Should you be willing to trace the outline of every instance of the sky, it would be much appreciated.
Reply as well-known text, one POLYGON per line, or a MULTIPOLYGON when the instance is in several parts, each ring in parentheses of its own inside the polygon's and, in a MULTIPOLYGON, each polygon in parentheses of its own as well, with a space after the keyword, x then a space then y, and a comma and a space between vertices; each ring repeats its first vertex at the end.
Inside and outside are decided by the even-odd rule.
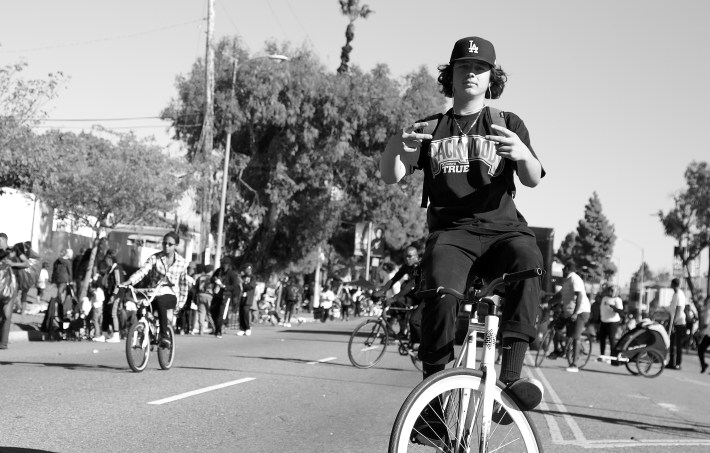
MULTIPOLYGON (((589 2, 508 0, 504 2, 461 0, 363 0, 375 13, 356 22, 351 63, 365 70, 386 62, 394 77, 402 77, 424 66, 435 76, 437 65, 447 63, 454 41, 467 36, 482 36, 495 44, 498 62, 510 76, 502 97, 490 105, 520 115, 530 131, 532 145, 548 174, 535 189, 520 187, 515 201, 530 225, 554 228, 556 249, 567 234, 575 230, 594 191, 599 195, 603 210, 618 237, 612 259, 620 270, 618 282, 623 286, 644 259, 653 271, 671 270, 674 239, 665 236, 656 213, 673 208, 673 194, 685 188, 684 171, 692 161, 710 160, 710 152, 705 148, 706 106, 710 104, 710 60, 706 56, 710 30, 706 25, 710 3, 702 0, 665 1, 651 0, 600 0, 589 2)), ((25 78, 45 78, 48 73, 61 71, 69 78, 58 98, 47 105, 49 119, 40 131, 53 126, 75 131, 89 130, 92 124, 154 136, 161 144, 170 142, 165 124, 155 119, 176 95, 175 78, 188 72, 196 59, 205 56, 207 0, 0 0, 0 66, 21 61, 28 62, 25 78)), ((340 12, 338 0, 215 0, 215 36, 241 36, 253 56, 263 54, 264 42, 272 40, 310 47, 333 73, 337 69, 347 20, 340 12)), ((707 273, 707 251, 702 254, 701 273, 707 273)))

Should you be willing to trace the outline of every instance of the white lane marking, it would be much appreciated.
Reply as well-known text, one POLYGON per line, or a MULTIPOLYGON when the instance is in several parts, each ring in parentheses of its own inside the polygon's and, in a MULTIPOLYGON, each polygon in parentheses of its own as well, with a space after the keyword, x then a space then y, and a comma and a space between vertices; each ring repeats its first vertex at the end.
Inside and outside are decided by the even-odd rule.
POLYGON ((234 381, 232 381, 212 386, 200 389, 195 390, 174 396, 150 402, 146 403, 153 405, 159 405, 190 397, 193 396, 211 391, 216 390, 230 386, 239 384, 255 380, 257 378, 245 378, 234 381))
POLYGON ((678 412, 679 410, 678 406, 674 404, 670 403, 657 403, 659 406, 663 408, 672 412, 678 412))
MULTIPOLYGON (((576 440, 564 440, 555 417, 547 413, 550 407, 544 400, 539 407, 543 413, 551 435, 552 444, 578 446, 587 449, 602 449, 619 448, 640 447, 644 448, 649 447, 694 446, 710 446, 710 440, 706 439, 641 439, 633 438, 629 440, 625 439, 603 439, 589 440, 585 438, 581 430, 568 412, 549 382, 545 377, 541 368, 536 368, 533 364, 527 363, 526 373, 533 377, 537 376, 553 401, 552 405, 557 406, 559 412, 568 413, 563 416, 571 431, 575 434, 576 440)), ((657 403, 661 406, 671 411, 679 411, 676 405, 665 403, 657 403)))
MULTIPOLYGON (((553 404, 557 406, 558 411, 572 432, 575 438, 575 442, 586 442, 586 439, 581 430, 564 405, 550 383, 543 374, 542 369, 530 366, 526 369, 531 373, 535 372, 545 388, 553 404)), ((561 432, 554 417, 548 413, 549 408, 543 400, 540 407, 545 413, 545 418, 549 426, 553 442, 557 443, 564 442, 561 432)))
POLYGON ((328 358, 321 359, 317 361, 308 362, 305 364, 312 365, 319 363, 322 363, 335 360, 338 358, 336 357, 326 357, 328 358))

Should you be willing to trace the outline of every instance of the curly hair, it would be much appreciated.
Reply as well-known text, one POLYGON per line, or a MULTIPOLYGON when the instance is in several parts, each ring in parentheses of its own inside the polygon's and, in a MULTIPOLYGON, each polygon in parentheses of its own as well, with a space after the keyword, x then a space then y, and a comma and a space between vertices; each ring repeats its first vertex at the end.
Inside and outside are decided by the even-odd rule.
MULTIPOLYGON (((503 69, 499 66, 491 67, 490 84, 490 91, 486 89, 485 98, 488 99, 497 99, 501 96, 507 81, 507 75, 503 69)), ((441 86, 441 91, 444 96, 451 98, 453 97, 453 64, 447 64, 438 66, 439 73, 438 82, 441 86)))

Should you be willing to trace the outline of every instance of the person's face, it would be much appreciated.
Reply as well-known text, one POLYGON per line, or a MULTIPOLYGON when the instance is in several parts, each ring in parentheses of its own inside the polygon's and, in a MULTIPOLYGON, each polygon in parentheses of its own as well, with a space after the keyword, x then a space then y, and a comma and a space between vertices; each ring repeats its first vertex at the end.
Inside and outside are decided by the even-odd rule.
POLYGON ((7 238, 3 237, 0 237, 0 247, 1 249, 5 249, 8 248, 8 242, 7 238))
POLYGON ((407 264, 411 265, 416 263, 418 260, 418 254, 416 250, 415 250, 410 249, 406 251, 405 259, 406 257, 407 264))
POLYGON ((171 237, 164 237, 162 244, 163 250, 166 253, 171 254, 169 253, 174 253, 176 244, 175 240, 171 237))
POLYGON ((486 63, 475 60, 462 60, 454 63, 453 70, 453 89, 455 97, 463 95, 464 93, 471 97, 480 95, 485 93, 488 88, 490 81, 490 66, 486 63))
POLYGON ((251 266, 247 266, 245 269, 245 274, 247 275, 251 275, 253 270, 251 266))

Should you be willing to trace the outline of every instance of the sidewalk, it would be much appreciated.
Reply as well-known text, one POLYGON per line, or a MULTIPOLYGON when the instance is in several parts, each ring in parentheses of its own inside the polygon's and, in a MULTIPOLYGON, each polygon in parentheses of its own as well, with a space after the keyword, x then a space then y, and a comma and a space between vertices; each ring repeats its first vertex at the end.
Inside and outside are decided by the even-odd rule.
POLYGON ((28 304, 27 307, 31 314, 22 314, 13 313, 11 321, 11 326, 9 338, 9 343, 15 343, 29 341, 49 341, 49 335, 41 331, 41 324, 44 318, 44 312, 35 314, 36 310, 31 310, 38 307, 34 304, 28 304))

